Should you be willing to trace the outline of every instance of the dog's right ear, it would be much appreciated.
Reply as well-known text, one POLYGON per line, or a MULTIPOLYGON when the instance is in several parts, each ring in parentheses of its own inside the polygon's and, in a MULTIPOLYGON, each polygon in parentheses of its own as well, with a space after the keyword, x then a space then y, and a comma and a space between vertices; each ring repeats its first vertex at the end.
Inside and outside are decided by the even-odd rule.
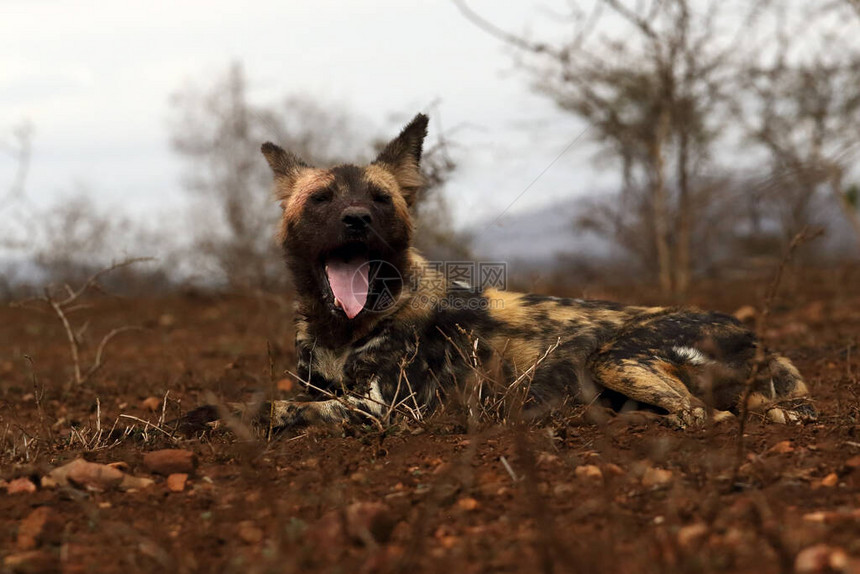
POLYGON ((273 172, 277 183, 291 186, 296 180, 301 171, 309 166, 295 155, 270 142, 266 142, 261 146, 261 150, 273 172))

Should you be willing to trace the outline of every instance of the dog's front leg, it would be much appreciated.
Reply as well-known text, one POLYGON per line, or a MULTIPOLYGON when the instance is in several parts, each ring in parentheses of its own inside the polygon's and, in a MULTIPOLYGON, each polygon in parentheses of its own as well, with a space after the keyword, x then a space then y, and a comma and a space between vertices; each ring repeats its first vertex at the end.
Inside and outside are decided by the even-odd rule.
POLYGON ((277 430, 326 423, 379 421, 386 411, 387 404, 381 392, 378 379, 373 378, 367 386, 367 392, 360 394, 353 394, 316 401, 302 401, 280 400, 263 403, 255 423, 268 428, 271 415, 271 426, 277 430))

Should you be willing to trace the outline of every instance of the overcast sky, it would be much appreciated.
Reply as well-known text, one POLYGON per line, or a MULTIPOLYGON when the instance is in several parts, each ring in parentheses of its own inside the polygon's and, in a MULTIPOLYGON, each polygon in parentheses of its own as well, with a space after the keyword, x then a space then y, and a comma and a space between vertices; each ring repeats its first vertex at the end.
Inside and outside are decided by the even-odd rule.
MULTIPOLYGON (((381 0, 354 2, 323 0, 261 0, 247 4, 217 0, 132 3, 99 1, 4 0, 0 6, 0 127, 4 136, 20 120, 29 120, 35 128, 33 159, 27 183, 28 196, 43 205, 80 187, 88 189, 107 205, 122 205, 143 219, 157 218, 186 199, 180 184, 181 163, 168 146, 169 95, 190 83, 203 87, 225 72, 231 60, 243 63, 255 103, 278 103, 286 94, 303 93, 350 110, 373 125, 388 126, 393 136, 400 127, 396 124, 436 101, 445 127, 463 126, 456 134, 460 169, 448 189, 459 223, 495 218, 509 207, 513 213, 586 191, 599 183, 587 167, 593 154, 585 139, 573 146, 511 207, 512 203, 583 128, 529 88, 528 76, 513 65, 511 51, 464 19, 451 1, 381 0)), ((548 18, 535 4, 474 0, 469 5, 509 30, 521 31, 548 18)), ((4 187, 11 178, 11 159, 0 155, 0 174, 4 187)))

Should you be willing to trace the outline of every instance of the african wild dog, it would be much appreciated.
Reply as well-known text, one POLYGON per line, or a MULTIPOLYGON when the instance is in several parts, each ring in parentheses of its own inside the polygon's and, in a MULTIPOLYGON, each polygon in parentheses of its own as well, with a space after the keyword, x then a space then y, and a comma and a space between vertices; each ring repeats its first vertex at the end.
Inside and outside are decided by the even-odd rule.
MULTIPOLYGON (((709 403, 717 420, 736 410, 758 346, 753 334, 730 316, 685 308, 625 306, 609 302, 559 298, 491 290, 464 290, 427 265, 410 246, 413 228, 410 211, 424 182, 419 166, 428 118, 419 113, 369 166, 343 165, 328 169, 313 168, 292 154, 269 142, 261 150, 274 173, 276 195, 283 211, 278 234, 297 290, 296 321, 297 372, 310 393, 307 401, 277 401, 261 410, 274 413, 273 426, 285 428, 325 421, 343 421, 369 414, 377 418, 390 412, 391 405, 404 404, 425 411, 472 374, 476 365, 494 364, 507 382, 528 374, 528 406, 538 411, 568 398, 590 400, 598 395, 650 408, 680 426, 704 422, 709 403)), ((761 366, 750 404, 777 422, 802 421, 816 417, 800 374, 787 359, 772 353, 761 366)))

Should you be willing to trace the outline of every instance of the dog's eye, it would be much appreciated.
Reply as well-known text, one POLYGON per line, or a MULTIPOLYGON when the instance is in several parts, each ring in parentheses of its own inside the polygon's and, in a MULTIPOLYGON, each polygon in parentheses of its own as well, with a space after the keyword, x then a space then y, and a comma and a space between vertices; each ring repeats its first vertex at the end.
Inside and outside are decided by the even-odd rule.
POLYGON ((331 190, 326 189, 317 192, 311 195, 311 201, 317 204, 325 203, 331 201, 333 195, 331 190))
POLYGON ((392 201, 391 196, 385 193, 381 192, 376 192, 378 193, 373 193, 372 197, 374 202, 382 204, 390 204, 392 201))

